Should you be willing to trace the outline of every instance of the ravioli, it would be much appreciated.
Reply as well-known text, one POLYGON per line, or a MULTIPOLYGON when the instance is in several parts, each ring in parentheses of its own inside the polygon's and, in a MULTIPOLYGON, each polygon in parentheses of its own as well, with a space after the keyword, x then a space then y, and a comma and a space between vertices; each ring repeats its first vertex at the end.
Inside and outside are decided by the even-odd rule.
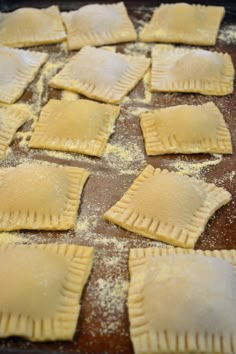
POLYGON ((0 46, 0 102, 7 103, 13 103, 22 96, 24 91, 30 83, 34 80, 40 68, 46 61, 49 54, 37 52, 19 49, 14 49, 0 46))
POLYGON ((128 297, 128 303, 131 337, 136 354, 183 353, 221 353, 226 354, 235 352, 236 348, 236 280, 235 276, 236 264, 236 250, 209 251, 193 250, 186 250, 179 248, 143 248, 130 250, 129 264, 131 279, 128 297))
POLYGON ((215 45, 218 31, 225 12, 224 6, 206 6, 183 3, 177 3, 175 4, 161 4, 161 6, 155 9, 150 22, 146 24, 140 33, 139 37, 141 41, 148 42, 181 43, 196 45, 215 45))
POLYGON ((144 135, 146 151, 148 155, 155 155, 175 153, 183 153, 187 154, 198 153, 211 153, 232 154, 232 146, 230 134, 223 117, 216 105, 212 101, 201 105, 182 105, 158 109, 141 114, 141 127, 144 135))
POLYGON ((6 13, 0 13, 0 44, 11 47, 27 47, 61 42, 65 40, 66 36, 63 25, 59 10, 57 6, 52 6, 46 9, 28 8, 20 8, 12 12, 6 13))
POLYGON ((193 248, 204 229, 209 219, 214 213, 218 209, 229 202, 231 198, 230 193, 224 189, 195 178, 164 170, 156 169, 149 165, 144 169, 121 199, 104 214, 104 218, 126 229, 152 239, 166 242, 176 246, 188 248, 193 248))
POLYGON ((67 32, 67 41, 69 50, 79 49, 87 45, 96 46, 132 41, 136 40, 137 36, 136 32, 132 23, 128 16, 127 11, 123 2, 115 4, 90 4, 82 7, 75 11, 63 12, 62 16, 67 32))
POLYGON ((0 210, 0 231, 6 231, 22 229, 47 230, 62 230, 73 229, 76 223, 77 213, 80 202, 80 197, 84 185, 89 175, 85 169, 74 167, 56 165, 38 164, 33 163, 31 164, 22 164, 15 167, 5 168, 0 169, 0 197, 1 201, 0 210))
POLYGON ((70 59, 70 60, 60 72, 49 81, 49 86, 56 88, 64 89, 83 94, 87 97, 109 103, 119 103, 136 84, 140 81, 150 65, 150 60, 143 56, 130 56, 112 52, 107 50, 90 47, 84 47, 81 51, 70 59))
POLYGON ((21 336, 32 341, 72 340, 75 331, 80 309, 80 300, 84 286, 88 278, 92 266, 93 258, 93 248, 70 244, 40 244, 22 245, 8 244, 6 245, 0 245, 0 280, 2 285, 2 289, 0 295, 0 337, 3 338, 11 336, 21 336))
POLYGON ((200 93, 206 95, 216 95, 221 96, 229 94, 233 92, 234 74, 234 67, 230 55, 226 53, 221 53, 199 49, 192 49, 170 46, 172 45, 156 45, 152 51, 151 91, 174 92, 187 92, 200 93))
POLYGON ((29 144, 31 147, 76 152, 100 157, 104 152, 108 139, 114 128, 115 121, 119 114, 121 108, 107 104, 103 104, 87 100, 81 99, 77 101, 57 100, 51 100, 46 104, 41 112, 40 118, 36 126, 29 144))

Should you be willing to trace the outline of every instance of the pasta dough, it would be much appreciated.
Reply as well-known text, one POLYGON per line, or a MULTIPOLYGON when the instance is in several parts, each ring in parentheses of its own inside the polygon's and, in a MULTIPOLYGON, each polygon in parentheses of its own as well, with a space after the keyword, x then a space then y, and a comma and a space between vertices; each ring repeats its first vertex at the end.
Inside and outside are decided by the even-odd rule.
POLYGON ((222 53, 212 52, 200 49, 191 49, 178 47, 174 47, 170 45, 156 45, 152 51, 151 91, 176 92, 194 92, 206 95, 226 95, 233 92, 234 72, 234 67, 230 55, 226 53, 222 53))
POLYGON ((89 175, 87 171, 81 168, 40 164, 21 164, 16 167, 0 169, 0 197, 1 201, 0 210, 0 231, 5 231, 21 229, 63 230, 74 228, 76 222, 77 212, 80 202, 80 196, 84 185, 89 175))
POLYGON ((155 10, 150 22, 144 26, 140 33, 140 40, 146 42, 183 43, 197 45, 215 45, 218 31, 225 12, 224 7, 216 6, 210 6, 192 5, 185 3, 178 3, 174 4, 163 4, 155 10))
POLYGON ((109 44, 132 41, 136 40, 137 35, 133 25, 129 18, 123 2, 115 4, 90 4, 82 7, 75 11, 63 12, 62 15, 68 35, 67 40, 69 50, 78 49, 88 45, 101 46, 99 45, 109 44))
POLYGON ((102 49, 98 49, 91 47, 85 47, 69 61, 59 73, 48 82, 51 87, 64 89, 80 93, 90 98, 93 98, 104 102, 113 103, 119 103, 122 99, 141 79, 148 68, 150 63, 150 60, 143 56, 130 56, 112 52, 102 49))
POLYGON ((2 288, 0 295, 0 337, 8 337, 14 335, 21 336, 34 341, 59 340, 72 340, 75 331, 80 309, 79 301, 85 284, 89 275, 92 266, 93 256, 93 248, 66 244, 41 244, 21 245, 9 244, 7 245, 0 245, 0 280, 2 288))
POLYGON ((66 37, 58 6, 52 6, 46 9, 28 8, 21 8, 9 13, 0 13, 0 44, 12 47, 27 47, 46 44, 62 42, 66 37))
POLYGON ((23 125, 30 116, 30 111, 26 105, 22 104, 14 104, 16 105, 6 106, 0 107, 0 159, 3 159, 5 155, 6 151, 13 139, 16 132, 19 128, 22 124, 23 125))
POLYGON ((110 134, 112 133, 115 121, 119 114, 120 109, 119 107, 106 104, 102 104, 87 100, 81 99, 77 101, 55 100, 50 100, 48 104, 43 109, 30 142, 31 147, 78 152, 85 154, 97 156, 102 156, 110 134))
POLYGON ((104 214, 104 218, 129 230, 150 238, 166 242, 170 244, 187 248, 192 248, 196 243, 209 219, 214 213, 219 208, 230 201, 231 197, 230 193, 222 188, 217 187, 213 184, 209 184, 197 179, 165 170, 155 169, 149 165, 141 173, 121 199, 104 214))
POLYGON ((14 103, 23 93, 26 88, 34 79, 40 68, 46 61, 49 55, 45 53, 36 52, 19 49, 14 49, 0 46, 0 102, 9 103, 14 103))
POLYGON ((134 249, 130 250, 129 265, 131 276, 128 298, 128 302, 131 338, 134 346, 135 353, 149 354, 168 353, 221 353, 226 354, 236 352, 236 336, 235 332, 236 324, 236 250, 209 251, 193 250, 186 250, 178 248, 163 249, 159 248, 146 248, 144 249, 134 249))
POLYGON ((173 153, 197 153, 202 152, 215 153, 232 154, 232 146, 230 134, 222 115, 215 104, 212 101, 202 105, 183 105, 159 109, 148 112, 141 115, 141 125, 145 141, 146 151, 148 155, 155 155, 173 153))

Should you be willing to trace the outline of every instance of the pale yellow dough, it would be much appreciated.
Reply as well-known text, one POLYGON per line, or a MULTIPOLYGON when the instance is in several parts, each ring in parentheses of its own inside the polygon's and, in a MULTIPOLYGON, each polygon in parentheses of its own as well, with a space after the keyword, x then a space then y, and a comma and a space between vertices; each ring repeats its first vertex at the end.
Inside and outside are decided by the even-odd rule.
POLYGON ((31 81, 33 81, 40 68, 46 61, 49 54, 37 52, 19 49, 14 49, 0 46, 0 102, 7 103, 14 103, 22 95, 24 91, 31 81))
POLYGON ((17 130, 24 124, 31 114, 30 110, 27 105, 21 104, 14 104, 16 105, 4 106, 0 106, 0 159, 4 158, 6 151, 13 139, 17 130))
POLYGON ((236 250, 209 251, 193 250, 186 250, 179 248, 146 248, 144 249, 134 249, 130 250, 129 265, 131 277, 128 298, 128 303, 131 337, 136 354, 150 354, 191 353, 195 354, 204 353, 212 354, 219 353, 224 354, 235 353, 236 347, 236 250))
POLYGON ((93 248, 80 246, 71 244, 41 244, 23 245, 8 244, 4 245, 0 245, 0 280, 2 289, 0 293, 0 337, 3 338, 11 336, 21 336, 32 341, 63 340, 71 340, 75 332, 80 309, 80 300, 84 286, 88 278, 92 266, 93 258, 93 248))
POLYGON ((82 7, 76 11, 64 12, 61 14, 67 31, 67 40, 69 50, 82 48, 87 45, 98 46, 131 41, 135 41, 137 37, 136 32, 132 23, 128 16, 126 8, 123 2, 115 4, 90 4, 82 7))
POLYGON ((0 231, 7 231, 21 229, 63 230, 72 229, 75 227, 78 209, 80 202, 80 196, 89 174, 85 169, 80 168, 56 165, 38 164, 22 164, 15 167, 0 169, 0 231))
POLYGON ((200 93, 206 95, 216 95, 220 96, 229 94, 233 92, 234 74, 234 67, 230 55, 226 53, 221 53, 199 49, 192 49, 180 47, 176 47, 169 45, 156 45, 152 51, 152 61, 151 82, 150 87, 151 91, 176 92, 191 92, 200 93))
POLYGON ((12 47, 27 47, 46 44, 62 42, 66 37, 62 21, 59 10, 57 6, 52 6, 46 9, 28 8, 21 8, 9 13, 0 13, 0 44, 12 47))
POLYGON ((77 101, 56 100, 52 99, 48 103, 41 112, 39 120, 36 126, 31 139, 29 143, 30 147, 50 149, 54 150, 71 151, 96 156, 102 156, 106 146, 108 138, 113 131, 115 122, 118 116, 120 111, 119 107, 107 104, 103 104, 88 100, 81 99, 77 101))
POLYGON ((148 59, 144 56, 130 56, 121 54, 98 48, 88 47, 84 47, 79 53, 74 56, 70 60, 60 72, 49 81, 49 86, 56 88, 59 88, 80 93, 90 98, 110 103, 119 103, 126 94, 140 81, 150 65, 150 59, 148 59))
POLYGON ((224 189, 195 178, 164 170, 156 169, 149 165, 144 169, 121 199, 104 214, 104 218, 128 230, 135 232, 146 237, 166 242, 170 244, 187 248, 193 248, 204 229, 209 219, 214 213, 218 209, 230 201, 231 197, 230 193, 224 189))
POLYGON ((216 105, 212 101, 201 105, 184 105, 162 108, 141 114, 141 126, 144 137, 146 151, 148 155, 155 155, 175 153, 183 153, 187 154, 198 153, 213 153, 232 154, 232 146, 230 134, 223 117, 216 105))
POLYGON ((163 4, 158 8, 154 12, 150 22, 146 24, 140 33, 139 37, 141 41, 148 42, 181 43, 199 45, 215 45, 218 31, 225 12, 224 7, 216 6, 191 5, 186 3, 177 3, 175 4, 163 4))

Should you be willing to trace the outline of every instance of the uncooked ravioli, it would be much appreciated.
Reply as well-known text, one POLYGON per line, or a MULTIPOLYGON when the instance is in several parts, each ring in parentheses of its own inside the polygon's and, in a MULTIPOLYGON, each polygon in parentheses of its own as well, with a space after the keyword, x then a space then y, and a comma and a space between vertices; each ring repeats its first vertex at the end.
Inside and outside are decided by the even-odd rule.
POLYGON ((89 100, 81 99, 77 101, 57 100, 51 100, 46 104, 41 112, 39 120, 37 123, 31 139, 29 145, 35 148, 42 148, 54 150, 71 151, 96 156, 101 156, 105 149, 109 136, 113 131, 114 125, 120 111, 119 107, 108 104, 103 104, 89 100))
POLYGON ((223 116, 217 107, 213 102, 209 102, 202 105, 182 105, 157 109, 141 114, 141 125, 145 141, 145 147, 148 155, 156 155, 174 153, 183 153, 187 154, 198 153, 213 153, 232 154, 232 146, 230 134, 225 122, 223 116))
POLYGON ((12 12, 6 13, 0 13, 0 44, 12 47, 26 47, 62 42, 66 37, 62 21, 59 10, 57 6, 52 6, 46 9, 28 8, 20 8, 12 12))
POLYGON ((132 41, 136 40, 137 36, 136 32, 132 23, 128 16, 126 9, 123 2, 115 4, 91 4, 84 6, 77 10, 62 13, 62 17, 67 31, 67 41, 69 49, 79 49, 87 45, 98 46, 108 44, 132 41))
POLYGON ((131 277, 128 298, 128 304, 130 327, 130 332, 135 354, 191 353, 221 353, 226 354, 235 352, 236 348, 235 336, 236 320, 236 250, 207 251, 195 250, 185 250, 181 248, 152 248, 131 249, 129 259, 129 266, 131 277))
POLYGON ((20 49, 14 49, 6 47, 0 46, 0 102, 7 103, 13 103, 19 98, 20 98, 24 91, 26 89, 30 82, 32 82, 36 76, 40 68, 46 61, 48 57, 48 54, 44 53, 20 49))
POLYGON ((166 170, 156 169, 149 165, 142 172, 119 201, 114 205, 104 214, 104 218, 126 229, 146 237, 166 242, 170 244, 187 248, 193 248, 204 229, 209 219, 214 213, 219 208, 230 201, 231 197, 230 193, 224 189, 195 178, 166 170))
POLYGON ((11 336, 21 336, 32 341, 71 340, 75 332, 77 322, 80 310, 80 300, 83 289, 89 275, 92 266, 93 256, 93 248, 66 244, 37 244, 25 245, 10 244, 6 245, 0 245, 0 280, 2 285, 2 289, 0 295, 0 337, 3 338, 11 336))
POLYGON ((56 165, 38 164, 22 164, 15 167, 5 168, 0 169, 0 198, 2 202, 0 206, 0 231, 11 230, 25 229, 52 230, 62 230, 73 229, 75 226, 82 190, 89 174, 85 169, 74 167, 56 165))
POLYGON ((206 6, 183 3, 177 3, 175 4, 162 4, 160 7, 156 8, 149 23, 147 23, 141 31, 139 37, 141 41, 148 42, 181 43, 199 45, 215 45, 218 31, 225 12, 224 7, 218 6, 206 6))
POLYGON ((152 50, 152 62, 151 81, 150 85, 151 91, 170 92, 189 92, 200 93, 206 95, 217 95, 221 96, 229 94, 233 92, 234 74, 234 69, 232 60, 229 54, 210 51, 199 49, 192 49, 180 47, 176 47, 169 45, 156 45, 152 50))
POLYGON ((49 81, 49 86, 56 88, 64 89, 80 93, 90 98, 109 103, 119 103, 126 94, 140 81, 150 65, 150 60, 144 56, 130 56, 121 54, 98 48, 88 47, 84 47, 79 53, 72 57, 62 70, 49 81))

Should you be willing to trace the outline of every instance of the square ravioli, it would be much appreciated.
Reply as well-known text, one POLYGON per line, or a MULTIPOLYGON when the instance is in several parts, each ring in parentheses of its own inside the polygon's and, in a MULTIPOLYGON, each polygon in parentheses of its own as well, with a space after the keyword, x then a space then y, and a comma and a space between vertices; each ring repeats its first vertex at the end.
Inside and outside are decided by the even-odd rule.
POLYGON ((80 300, 84 286, 87 281, 92 266, 93 258, 93 248, 80 246, 71 244, 38 244, 24 245, 9 244, 5 245, 0 245, 0 279, 2 288, 0 295, 0 337, 19 336, 26 338, 32 341, 71 340, 75 332, 80 309, 80 300))
POLYGON ((121 199, 104 214, 104 218, 126 229, 152 239, 166 242, 170 244, 187 248, 193 248, 204 229, 209 219, 214 213, 218 209, 229 202, 231 198, 231 194, 223 188, 219 188, 214 184, 206 183, 201 180, 174 172, 170 172, 166 170, 156 169, 149 165, 144 169, 121 199))
POLYGON ((4 158, 6 151, 13 139, 17 130, 27 121, 31 114, 29 107, 23 104, 14 104, 16 105, 4 106, 0 106, 0 160, 4 158))
POLYGON ((21 164, 16 167, 4 168, 0 168, 0 231, 6 231, 23 229, 56 230, 61 230, 74 229, 76 222, 77 214, 80 202, 80 197, 85 183, 89 175, 85 169, 81 168, 56 165, 40 164, 33 163, 31 164, 21 164))
POLYGON ((130 56, 121 54, 98 48, 89 47, 85 47, 70 60, 60 72, 49 81, 49 86, 56 88, 59 88, 80 93, 90 98, 110 103, 119 103, 126 94, 140 81, 150 65, 150 60, 144 56, 130 56))
POLYGON ((176 47, 169 45, 156 45, 152 50, 151 91, 174 92, 187 92, 200 93, 206 95, 216 95, 220 96, 229 94, 233 92, 234 74, 234 67, 230 55, 226 53, 221 53, 199 49, 192 49, 180 47, 176 47))
POLYGON ((213 354, 218 353, 227 354, 236 352, 236 250, 209 251, 193 250, 187 250, 176 248, 163 249, 159 248, 147 248, 145 249, 134 249, 130 250, 129 265, 131 277, 128 298, 128 303, 131 337, 136 354, 203 353, 213 354))
POLYGON ((46 61, 49 55, 45 53, 36 52, 19 49, 14 49, 0 46, 0 102, 7 103, 13 103, 19 98, 20 98, 27 86, 33 81, 37 74, 40 68, 46 61))
POLYGON ((118 116, 120 111, 119 107, 107 104, 103 104, 92 101, 81 99, 77 101, 57 100, 53 99, 46 104, 41 112, 39 120, 36 126, 29 144, 31 147, 67 151, 77 152, 89 155, 98 156, 102 156, 106 146, 109 137, 113 131, 115 122, 118 116))
POLYGON ((115 4, 90 4, 82 7, 75 11, 65 12, 62 13, 62 17, 67 31, 67 40, 69 50, 79 49, 87 45, 96 46, 132 41, 136 41, 137 35, 132 23, 128 16, 128 14, 123 2, 115 4))
POLYGON ((201 105, 182 105, 158 109, 141 114, 141 126, 144 137, 146 151, 148 155, 157 155, 175 153, 183 153, 187 154, 198 153, 213 153, 232 154, 232 146, 230 134, 223 117, 216 105, 212 101, 201 105))
POLYGON ((215 45, 218 31, 225 12, 224 7, 218 6, 206 6, 183 3, 178 3, 176 4, 163 4, 158 8, 154 12, 150 22, 144 26, 140 33, 139 37, 141 41, 148 42, 182 43, 196 45, 215 45))
POLYGON ((0 13, 0 44, 12 47, 26 47, 62 42, 66 37, 62 21, 59 10, 57 6, 52 6, 46 9, 28 8, 20 8, 12 12, 6 13, 0 13))

